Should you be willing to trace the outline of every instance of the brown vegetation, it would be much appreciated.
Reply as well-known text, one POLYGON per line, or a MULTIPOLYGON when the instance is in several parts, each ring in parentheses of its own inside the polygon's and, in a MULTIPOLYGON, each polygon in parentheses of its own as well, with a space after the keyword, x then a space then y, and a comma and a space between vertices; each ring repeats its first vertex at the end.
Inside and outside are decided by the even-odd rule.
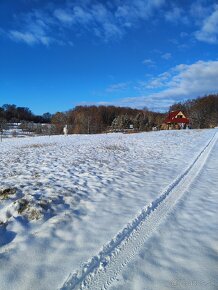
POLYGON ((51 122, 56 125, 57 131, 58 133, 62 133, 63 128, 65 124, 68 124, 69 133, 82 134, 92 134, 106 132, 110 130, 119 131, 126 129, 130 129, 130 125, 133 125, 134 130, 141 131, 151 130, 153 126, 159 126, 161 123, 165 115, 163 114, 149 111, 146 109, 142 110, 122 107, 108 106, 79 106, 74 109, 64 113, 59 112, 53 115, 51 122))
MULTIPOLYGON (((154 127, 159 129, 167 114, 149 111, 148 109, 134 109, 125 107, 105 106, 78 106, 73 109, 66 112, 58 112, 53 115, 47 113, 41 116, 35 116, 28 108, 22 107, 17 107, 14 105, 5 105, 0 108, 0 135, 6 127, 8 122, 18 121, 21 122, 20 128, 24 131, 45 135, 62 134, 64 126, 67 125, 69 134, 93 134, 112 131, 125 132, 127 133, 143 131, 150 131, 154 127), (49 123, 47 124, 40 124, 42 123, 49 123), (40 122, 37 124, 34 122, 40 122)), ((170 107, 170 111, 175 110, 182 110, 189 119, 191 128, 210 128, 218 125, 218 94, 212 94, 204 97, 186 101, 182 103, 176 103, 170 107)))
POLYGON ((16 194, 16 188, 6 188, 4 189, 0 189, 0 199, 5 199, 9 198, 10 195, 12 195, 16 194))

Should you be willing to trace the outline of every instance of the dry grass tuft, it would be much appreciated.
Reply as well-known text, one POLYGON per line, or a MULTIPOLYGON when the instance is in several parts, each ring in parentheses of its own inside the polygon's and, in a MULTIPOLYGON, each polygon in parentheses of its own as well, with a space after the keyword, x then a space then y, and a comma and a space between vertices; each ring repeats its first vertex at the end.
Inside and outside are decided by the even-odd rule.
POLYGON ((126 152, 124 151, 128 151, 130 150, 126 147, 120 145, 114 144, 110 145, 103 147, 107 150, 116 151, 121 151, 126 152))
POLYGON ((0 199, 5 199, 9 198, 10 195, 12 195, 16 194, 16 190, 17 192, 16 188, 6 188, 4 189, 0 189, 0 199))
POLYGON ((39 144, 35 143, 37 144, 33 144, 22 146, 22 149, 29 148, 41 148, 53 146, 57 143, 49 143, 43 144, 39 144))

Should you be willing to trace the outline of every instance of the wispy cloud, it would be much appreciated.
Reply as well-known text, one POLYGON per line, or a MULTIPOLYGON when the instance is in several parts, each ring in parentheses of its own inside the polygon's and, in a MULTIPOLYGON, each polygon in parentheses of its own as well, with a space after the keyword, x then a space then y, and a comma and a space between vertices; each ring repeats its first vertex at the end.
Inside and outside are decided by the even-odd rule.
POLYGON ((11 28, 8 32, 10 39, 17 41, 21 41, 31 45, 38 43, 48 45, 53 42, 60 43, 65 42, 64 35, 68 33, 76 32, 77 33, 86 32, 94 34, 97 37, 107 41, 120 38, 125 34, 127 30, 136 27, 139 22, 148 20, 158 9, 164 5, 165 0, 138 0, 132 1, 128 0, 120 1, 115 0, 108 2, 99 3, 88 1, 83 1, 69 0, 67 1, 63 1, 56 7, 50 3, 51 4, 45 4, 39 9, 33 9, 28 12, 15 15, 17 16, 12 21, 11 28))
POLYGON ((143 64, 150 67, 155 67, 155 62, 153 60, 149 59, 144 59, 142 63, 143 64))
POLYGON ((159 88, 159 89, 167 86, 170 78, 171 76, 172 75, 168 72, 163 72, 165 73, 160 74, 155 78, 153 78, 145 84, 144 88, 149 89, 159 88))
POLYGON ((121 82, 123 83, 118 83, 110 85, 106 90, 106 92, 112 93, 114 92, 118 92, 126 90, 129 86, 129 82, 121 82))
POLYGON ((192 33, 188 33, 189 37, 195 37, 198 41, 202 41, 210 43, 218 43, 218 5, 215 5, 213 1, 206 1, 196 0, 189 4, 186 4, 186 8, 178 4, 178 1, 171 4, 165 0, 128 0, 94 1, 86 0, 82 1, 74 0, 64 0, 55 5, 52 1, 40 1, 42 4, 25 12, 14 15, 11 19, 10 28, 2 30, 4 33, 0 33, 8 36, 12 40, 23 42, 30 45, 38 44, 42 44, 47 46, 53 43, 66 44, 70 42, 74 42, 76 37, 84 33, 88 33, 104 41, 117 40, 121 39, 129 30, 135 29, 141 25, 149 21, 153 22, 161 19, 174 24, 181 23, 192 29, 192 33))
POLYGON ((10 30, 9 36, 12 40, 25 42, 26 44, 33 45, 37 43, 40 43, 47 46, 53 41, 50 37, 43 35, 37 35, 35 32, 34 34, 30 32, 22 32, 14 30, 12 30, 11 32, 10 30))
POLYGON ((71 24, 75 21, 73 16, 70 11, 68 11, 65 9, 56 9, 54 12, 54 16, 61 22, 65 24, 71 24))
POLYGON ((208 3, 205 1, 197 0, 191 3, 190 9, 188 12, 192 20, 193 23, 200 26, 202 25, 202 21, 208 17, 211 13, 213 9, 213 4, 208 3))
POLYGON ((128 106, 141 108, 145 106, 151 109, 156 110, 162 111, 167 110, 169 106, 175 102, 180 101, 187 99, 205 95, 218 92, 218 61, 199 61, 190 65, 182 64, 172 68, 172 69, 158 76, 157 78, 153 78, 150 83, 147 83, 147 88, 145 85, 145 89, 150 87, 151 88, 159 89, 158 92, 148 94, 136 97, 125 98, 121 100, 119 100, 118 104, 128 106))
POLYGON ((170 53, 166 53, 161 56, 161 57, 166 60, 169 60, 172 56, 172 54, 170 53))
POLYGON ((49 14, 47 11, 35 10, 26 14, 22 14, 16 17, 16 22, 11 25, 17 29, 12 29, 8 31, 8 37, 13 40, 16 41, 24 42, 29 45, 40 44, 47 46, 55 42, 60 43, 60 40, 53 38, 52 28, 51 28, 54 23, 53 18, 49 16, 49 14))
POLYGON ((204 20, 201 29, 196 32, 195 35, 198 40, 214 44, 217 43, 218 43, 218 5, 215 5, 214 8, 213 12, 204 20))
POLYGON ((37 43, 38 41, 35 36, 31 33, 27 32, 20 32, 15 30, 11 30, 9 34, 10 38, 14 40, 26 42, 26 43, 31 45, 37 43))
POLYGON ((171 7, 172 8, 168 10, 165 15, 165 19, 170 22, 175 23, 182 22, 183 24, 187 24, 189 23, 189 19, 187 15, 187 14, 183 8, 174 5, 171 7))
MULTIPOLYGON (((193 32, 195 39, 212 44, 218 44, 218 4, 215 4, 215 1, 209 1, 195 0, 185 9, 177 4, 173 4, 165 13, 165 20, 177 24, 184 24, 187 26, 192 26, 193 32)), ((187 36, 188 35, 183 32, 180 37, 187 36)))

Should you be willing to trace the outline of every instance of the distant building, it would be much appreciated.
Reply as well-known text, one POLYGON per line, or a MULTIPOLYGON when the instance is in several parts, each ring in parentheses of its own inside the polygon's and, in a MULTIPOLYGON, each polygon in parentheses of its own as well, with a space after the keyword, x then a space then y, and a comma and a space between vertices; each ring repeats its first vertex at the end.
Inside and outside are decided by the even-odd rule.
POLYGON ((186 129, 189 123, 189 120, 182 111, 178 110, 177 111, 173 111, 169 112, 168 116, 166 118, 161 126, 161 129, 164 130, 184 129, 186 129))

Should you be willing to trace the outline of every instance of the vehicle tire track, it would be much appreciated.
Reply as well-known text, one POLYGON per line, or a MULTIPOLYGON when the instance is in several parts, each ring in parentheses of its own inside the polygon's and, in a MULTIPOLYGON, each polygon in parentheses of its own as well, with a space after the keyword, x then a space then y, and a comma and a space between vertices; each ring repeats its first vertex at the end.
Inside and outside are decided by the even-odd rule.
POLYGON ((217 134, 216 132, 212 138, 194 160, 190 166, 176 179, 173 182, 160 196, 146 207, 142 209, 141 213, 109 242, 99 253, 99 254, 83 265, 82 269, 70 275, 68 279, 60 289, 63 290, 82 289, 84 290, 89 289, 93 290, 108 289, 108 288, 125 266, 141 249, 145 242, 165 219, 172 210, 177 202, 184 194, 203 167, 214 145, 217 141, 217 134))

